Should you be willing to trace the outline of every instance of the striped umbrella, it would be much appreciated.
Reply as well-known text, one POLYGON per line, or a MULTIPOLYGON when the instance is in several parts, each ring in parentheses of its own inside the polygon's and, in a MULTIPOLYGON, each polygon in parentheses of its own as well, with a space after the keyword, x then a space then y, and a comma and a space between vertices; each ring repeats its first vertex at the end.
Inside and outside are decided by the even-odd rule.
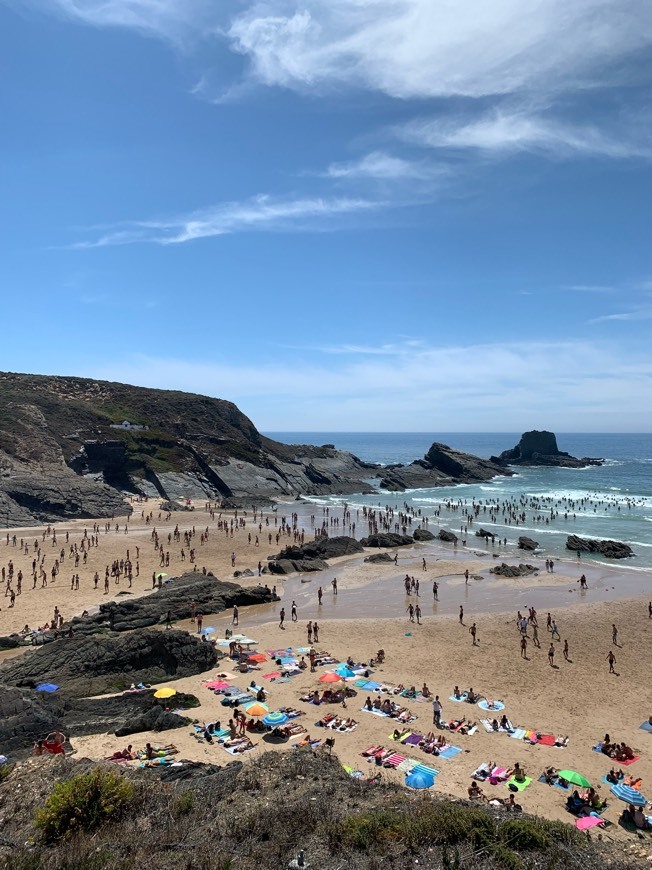
POLYGON ((286 714, 280 711, 275 711, 267 714, 262 720, 265 725, 274 727, 275 726, 279 726, 284 724, 289 720, 286 714))
POLYGON ((643 807, 647 802, 646 798, 638 791, 630 786, 621 783, 612 786, 611 791, 614 796, 622 800, 635 806, 643 807))
POLYGON ((255 701, 245 707, 245 710, 248 715, 257 717, 260 716, 265 716, 269 712, 269 708, 264 704, 260 702, 255 701))

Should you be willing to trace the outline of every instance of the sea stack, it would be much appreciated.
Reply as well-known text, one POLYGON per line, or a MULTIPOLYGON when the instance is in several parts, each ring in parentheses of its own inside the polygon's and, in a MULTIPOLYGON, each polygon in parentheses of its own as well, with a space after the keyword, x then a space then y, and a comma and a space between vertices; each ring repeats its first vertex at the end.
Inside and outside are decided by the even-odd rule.
POLYGON ((498 457, 492 456, 490 461, 499 465, 548 466, 576 468, 582 468, 593 465, 602 465, 604 459, 587 457, 577 458, 566 452, 559 451, 555 434, 549 431, 533 430, 523 433, 519 442, 514 448, 503 451, 498 457))

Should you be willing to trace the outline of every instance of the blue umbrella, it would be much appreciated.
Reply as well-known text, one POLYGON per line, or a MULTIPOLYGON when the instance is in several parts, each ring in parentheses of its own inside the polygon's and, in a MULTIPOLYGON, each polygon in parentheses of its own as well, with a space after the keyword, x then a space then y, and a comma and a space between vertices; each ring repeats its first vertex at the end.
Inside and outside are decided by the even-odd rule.
POLYGON ((47 693, 51 693, 56 692, 60 687, 56 685, 51 683, 42 683, 36 687, 36 691, 39 691, 47 693))
POLYGON ((625 784, 617 784, 611 787, 611 791, 616 797, 635 806, 644 807, 647 801, 645 797, 637 790, 625 784))
POLYGON ((203 629, 201 633, 202 634, 204 635, 213 633, 217 630, 213 627, 208 627, 204 629, 203 629))
POLYGON ((278 711, 268 713, 262 720, 265 725, 274 727, 279 726, 284 724, 288 721, 288 717, 285 713, 278 711))
POLYGON ((345 678, 348 678, 356 676, 355 672, 349 668, 345 665, 340 665, 335 672, 339 675, 345 678))
POLYGON ((434 784, 434 777, 431 775, 422 771, 416 770, 406 776, 405 782, 406 786, 415 789, 423 789, 432 787, 434 784))

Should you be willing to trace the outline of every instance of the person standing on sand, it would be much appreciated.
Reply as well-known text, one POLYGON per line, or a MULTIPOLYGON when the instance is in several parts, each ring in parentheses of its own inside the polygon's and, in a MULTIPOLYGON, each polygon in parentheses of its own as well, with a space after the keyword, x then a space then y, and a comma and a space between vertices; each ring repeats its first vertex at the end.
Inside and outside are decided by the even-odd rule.
POLYGON ((648 605, 648 618, 652 619, 652 601, 650 601, 648 605))
POLYGON ((313 626, 312 621, 309 621, 307 625, 307 640, 308 644, 312 644, 312 640, 313 626))
POLYGON ((476 637, 477 630, 475 621, 470 628, 469 631, 472 637, 472 645, 474 646, 478 645, 476 637))
POLYGON ((172 612, 169 608, 167 612, 166 623, 166 630, 172 629, 173 628, 172 621, 172 612))
POLYGON ((239 611, 237 605, 234 605, 233 610, 232 621, 232 625, 236 626, 239 625, 239 611))
POLYGON ((546 623, 548 632, 549 631, 551 631, 552 621, 552 617, 550 612, 548 612, 547 617, 547 621, 546 623))
POLYGON ((520 644, 521 652, 521 657, 527 659, 527 639, 525 636, 521 636, 520 644))
POLYGON ((282 607, 280 610, 279 617, 280 618, 279 627, 280 629, 284 629, 285 611, 286 610, 282 607))
POLYGON ((564 642, 563 653, 565 661, 570 661, 569 656, 569 644, 567 639, 565 639, 564 642))
POLYGON ((409 618, 410 622, 414 622, 414 607, 411 602, 406 610, 406 611, 409 615, 409 618))
POLYGON ((616 646, 618 646, 618 630, 615 624, 612 624, 612 643, 616 646))
POLYGON ((395 553, 394 560, 394 564, 397 565, 398 563, 398 553, 395 553))
POLYGON ((421 620, 421 609, 419 604, 417 603, 415 607, 415 613, 416 623, 421 626, 420 618, 421 620))
POLYGON ((427 565, 425 557, 422 560, 422 571, 427 571, 427 565))
POLYGON ((555 620, 552 621, 551 632, 551 638, 554 638, 556 634, 558 640, 561 640, 560 634, 558 630, 557 624, 555 620))
POLYGON ((465 581, 465 585, 468 585, 469 577, 469 573, 468 568, 464 570, 465 581))
MULTIPOLYGON (((438 590, 439 586, 437 582, 438 581, 433 581, 433 597, 435 601, 438 601, 438 590)), ((650 602, 650 610, 651 608, 650 616, 652 619, 652 602, 650 602)))
POLYGON ((319 642, 319 627, 317 622, 315 621, 313 625, 313 632, 315 644, 319 642))
POLYGON ((296 603, 293 599, 291 607, 291 621, 293 622, 298 622, 297 607, 296 603))
POLYGON ((548 654, 548 658, 550 666, 554 666, 555 647, 553 643, 551 643, 548 654))
POLYGON ((609 662, 609 674, 614 673, 615 675, 615 670, 614 666, 616 662, 615 655, 614 657, 613 651, 610 651, 607 657, 607 661, 609 662))
POLYGON ((432 704, 433 708, 433 724, 439 726, 443 709, 438 694, 434 700, 432 704))
POLYGON ((203 617, 201 613, 196 614, 197 628, 197 633, 201 633, 203 621, 203 617))
POLYGON ((331 584, 332 586, 333 594, 336 595, 338 594, 337 579, 338 578, 334 577, 331 584))
POLYGON ((462 605, 460 605, 459 612, 459 624, 464 625, 463 619, 464 615, 464 610, 462 605))
POLYGON ((320 605, 322 604, 323 590, 321 586, 320 586, 317 593, 318 599, 318 604, 320 605))
POLYGON ((533 642, 537 648, 540 648, 540 642, 538 636, 538 627, 536 623, 534 623, 533 626, 533 637, 532 635, 533 642))

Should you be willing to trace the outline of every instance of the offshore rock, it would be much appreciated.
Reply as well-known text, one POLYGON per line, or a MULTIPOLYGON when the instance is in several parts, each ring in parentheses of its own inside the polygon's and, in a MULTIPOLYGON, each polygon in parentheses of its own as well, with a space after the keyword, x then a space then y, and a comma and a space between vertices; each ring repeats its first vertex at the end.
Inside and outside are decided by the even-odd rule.
POLYGON ((527 536, 520 536, 518 539, 518 548, 529 551, 533 551, 539 548, 539 543, 527 536))
POLYGON ((439 539, 445 542, 457 543, 458 539, 457 534, 447 530, 443 529, 439 531, 438 536, 439 539))
POLYGON ((435 535, 427 529, 418 528, 413 532, 413 537, 415 541, 422 541, 420 542, 430 541, 435 539, 435 535))
POLYGON ((574 535, 567 537, 566 549, 578 552, 592 552, 601 554, 607 558, 616 559, 632 558, 635 555, 630 546, 622 542, 610 540, 606 540, 584 539, 574 535))
POLYGON ((573 457, 568 453, 559 451, 555 434, 545 430, 534 430, 523 433, 518 444, 514 448, 504 451, 497 457, 491 457, 491 461, 499 465, 550 466, 576 468, 581 468, 593 465, 602 465, 603 459, 589 457, 579 458, 573 457))

